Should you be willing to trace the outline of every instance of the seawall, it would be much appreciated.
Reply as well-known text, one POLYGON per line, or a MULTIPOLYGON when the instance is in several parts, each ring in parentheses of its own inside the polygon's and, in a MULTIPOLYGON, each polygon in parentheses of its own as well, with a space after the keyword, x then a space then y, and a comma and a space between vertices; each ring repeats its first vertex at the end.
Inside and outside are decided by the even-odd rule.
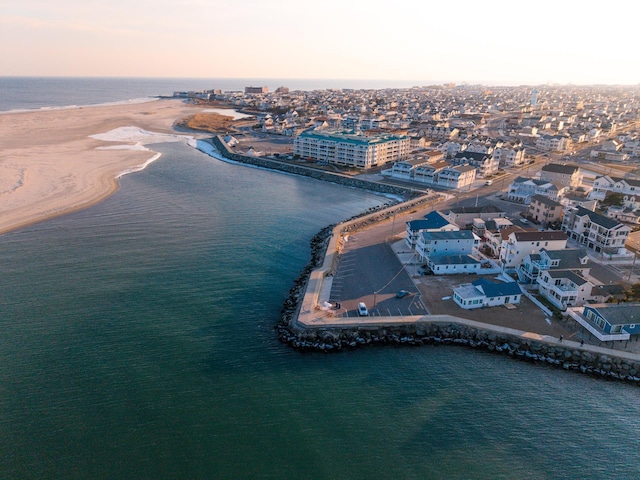
POLYGON ((212 144, 217 148, 221 155, 230 160, 255 166, 297 175, 307 176, 308 177, 349 187, 364 189, 378 193, 397 196, 405 198, 414 198, 425 194, 424 192, 405 187, 369 181, 349 176, 294 164, 263 157, 257 157, 236 153, 231 150, 220 136, 214 136, 211 140, 212 144))

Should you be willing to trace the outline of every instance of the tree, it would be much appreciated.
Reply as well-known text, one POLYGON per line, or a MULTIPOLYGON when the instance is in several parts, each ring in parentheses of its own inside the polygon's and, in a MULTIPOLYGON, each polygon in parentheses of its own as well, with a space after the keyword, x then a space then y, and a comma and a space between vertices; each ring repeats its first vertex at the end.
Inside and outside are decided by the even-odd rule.
POLYGON ((626 299, 629 301, 640 301, 640 283, 634 283, 630 288, 630 289, 625 292, 626 299))
POLYGON ((623 196, 621 193, 613 192, 609 193, 601 203, 601 207, 604 209, 607 207, 615 205, 616 206, 623 206, 623 196))

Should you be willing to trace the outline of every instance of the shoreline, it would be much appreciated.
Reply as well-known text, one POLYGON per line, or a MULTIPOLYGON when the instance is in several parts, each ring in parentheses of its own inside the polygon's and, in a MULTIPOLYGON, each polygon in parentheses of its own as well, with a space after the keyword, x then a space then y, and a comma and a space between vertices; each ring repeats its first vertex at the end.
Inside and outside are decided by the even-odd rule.
POLYGON ((115 193, 119 188, 119 179, 124 175, 140 171, 159 158, 160 154, 147 148, 147 144, 171 141, 190 142, 201 135, 194 132, 182 133, 173 128, 176 122, 187 116, 201 111, 201 107, 176 99, 154 99, 146 101, 115 102, 85 106, 56 107, 33 110, 0 112, 0 142, 3 146, 0 156, 0 234, 8 233, 28 226, 94 206, 115 193))

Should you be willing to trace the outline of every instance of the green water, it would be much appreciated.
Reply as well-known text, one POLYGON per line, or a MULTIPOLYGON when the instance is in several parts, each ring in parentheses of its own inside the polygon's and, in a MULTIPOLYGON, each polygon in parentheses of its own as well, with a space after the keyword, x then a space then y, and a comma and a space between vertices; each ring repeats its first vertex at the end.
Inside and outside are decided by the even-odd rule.
POLYGON ((381 197, 307 179, 217 162, 183 145, 162 145, 163 158, 143 172, 125 177, 120 192, 97 207, 0 237, 0 478, 195 478, 212 479, 287 478, 321 479, 350 478, 639 478, 637 459, 640 410, 637 388, 513 361, 500 356, 453 347, 373 348, 335 354, 300 354, 279 343, 273 328, 292 282, 309 259, 308 241, 321 227, 387 201, 381 197))

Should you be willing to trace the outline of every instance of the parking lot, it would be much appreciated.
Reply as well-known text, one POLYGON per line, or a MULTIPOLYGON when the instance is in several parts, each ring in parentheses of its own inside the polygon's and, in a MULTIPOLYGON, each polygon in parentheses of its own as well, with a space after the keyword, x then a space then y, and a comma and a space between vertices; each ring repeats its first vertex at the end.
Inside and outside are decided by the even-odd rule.
POLYGON ((370 315, 383 316, 412 315, 424 315, 428 312, 421 298, 421 293, 396 255, 387 243, 362 243, 370 237, 362 231, 348 236, 332 285, 330 299, 332 303, 340 303, 340 308, 336 311, 336 315, 345 316, 357 316, 357 303, 363 302, 367 305, 370 315), (396 297, 399 290, 406 290, 410 294, 402 298, 396 297))

